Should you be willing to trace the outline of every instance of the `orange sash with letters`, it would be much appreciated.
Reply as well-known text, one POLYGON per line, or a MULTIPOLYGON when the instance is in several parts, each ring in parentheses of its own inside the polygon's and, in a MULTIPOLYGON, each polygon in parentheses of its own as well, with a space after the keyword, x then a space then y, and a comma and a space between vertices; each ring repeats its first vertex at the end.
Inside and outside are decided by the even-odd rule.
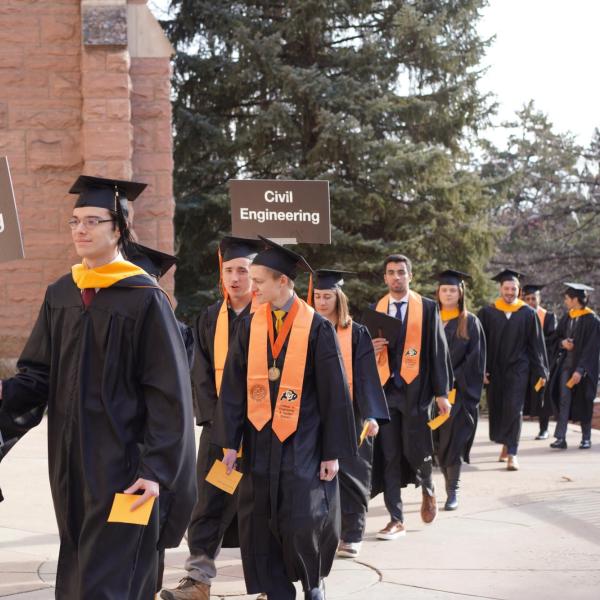
MULTIPOLYGON (((419 373, 421 350, 423 315, 423 308, 422 297, 413 291, 409 291, 408 312, 406 328, 406 335, 402 355, 400 375, 407 384, 412 383, 419 373)), ((377 355, 377 364, 381 385, 385 384, 390 376, 387 346, 377 355)), ((390 295, 388 294, 377 303, 376 310, 388 315, 390 295)))
POLYGON ((350 397, 353 398, 353 375, 352 352, 352 321, 350 320, 349 325, 345 328, 338 328, 336 330, 341 352, 345 372, 348 385, 350 392, 350 397))
MULTIPOLYGON (((222 382, 224 368, 228 352, 229 334, 229 323, 228 300, 226 295, 220 308, 217 320, 213 347, 215 380, 215 384, 217 395, 219 395, 222 382)), ((259 305, 253 295, 250 313, 254 313, 259 305)))
POLYGON ((541 324, 543 330, 545 319, 547 312, 547 310, 541 307, 537 307, 537 314, 541 324))
POLYGON ((296 431, 300 412, 303 384, 308 348, 309 334, 315 310, 296 296, 294 302, 297 307, 297 312, 292 325, 274 411, 272 416, 269 386, 267 352, 269 342, 268 325, 271 318, 271 307, 269 303, 260 306, 255 312, 251 322, 248 357, 247 388, 248 419, 259 432, 273 418, 272 429, 282 443, 296 431))

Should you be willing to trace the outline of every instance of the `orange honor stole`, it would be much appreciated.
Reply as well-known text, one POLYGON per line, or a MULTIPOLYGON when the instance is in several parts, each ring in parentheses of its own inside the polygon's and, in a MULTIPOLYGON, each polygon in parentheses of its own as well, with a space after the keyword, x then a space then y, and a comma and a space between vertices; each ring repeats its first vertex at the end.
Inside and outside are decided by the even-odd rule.
MULTIPOLYGON (((423 308, 422 297, 413 291, 409 291, 407 314, 406 335, 402 355, 400 375, 407 385, 412 383, 419 373, 421 350, 423 315, 423 308)), ((385 346, 376 358, 381 385, 385 384, 390 376, 388 356, 388 350, 385 346)), ((377 303, 376 310, 387 315, 391 298, 388 293, 377 303)))
POLYGON ((350 397, 353 398, 353 377, 352 354, 352 322, 351 320, 346 328, 337 328, 337 335, 342 357, 343 364, 350 393, 350 397))
MULTIPOLYGON (((215 383, 217 394, 219 396, 222 382, 224 368, 228 352, 229 334, 229 324, 228 299, 226 295, 220 308, 216 324, 213 349, 214 361, 215 383)), ((250 313, 254 313, 259 305, 253 295, 250 313)))
POLYGON ((315 311, 305 302, 296 297, 284 325, 293 318, 288 345, 274 411, 272 416, 268 375, 267 344, 270 342, 273 354, 280 338, 285 339, 286 332, 282 331, 273 345, 269 338, 269 323, 272 329, 271 307, 269 303, 262 304, 254 314, 250 326, 250 332, 248 358, 247 387, 248 419, 259 432, 272 419, 272 429, 282 443, 297 430, 300 411, 304 374, 306 363, 310 329, 315 311))
POLYGON ((541 307, 537 307, 537 314, 538 316, 543 330, 547 310, 541 307))

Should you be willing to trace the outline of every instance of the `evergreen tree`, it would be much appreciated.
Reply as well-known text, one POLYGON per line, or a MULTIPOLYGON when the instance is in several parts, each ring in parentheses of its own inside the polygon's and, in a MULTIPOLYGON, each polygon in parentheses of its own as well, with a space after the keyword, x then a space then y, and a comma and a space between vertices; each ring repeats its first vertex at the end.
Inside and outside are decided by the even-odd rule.
POLYGON ((467 138, 483 125, 490 109, 488 99, 478 92, 477 83, 486 42, 478 37, 476 26, 484 0, 262 0, 246 1, 172 0, 173 18, 164 25, 175 47, 174 92, 176 227, 180 261, 175 284, 181 315, 191 314, 217 297, 216 248, 220 236, 231 229, 226 183, 233 178, 327 179, 330 183, 333 245, 298 248, 315 268, 337 266, 360 274, 346 285, 354 308, 373 300, 382 289, 382 260, 390 252, 405 252, 415 263, 415 288, 427 293, 433 289, 432 275, 440 268, 455 267, 474 273, 477 300, 484 294, 483 269, 494 247, 489 224, 490 196, 466 149, 467 138))

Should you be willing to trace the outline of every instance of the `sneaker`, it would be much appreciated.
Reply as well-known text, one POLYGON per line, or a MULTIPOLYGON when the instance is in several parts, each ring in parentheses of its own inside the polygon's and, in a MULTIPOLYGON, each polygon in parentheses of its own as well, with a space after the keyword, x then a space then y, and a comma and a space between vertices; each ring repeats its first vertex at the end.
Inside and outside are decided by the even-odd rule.
POLYGON ((165 589, 161 591, 160 596, 163 600, 210 600, 210 585, 203 582, 200 582, 189 577, 182 578, 177 587, 171 590, 165 589))
POLYGON ((346 542, 341 541, 339 546, 337 550, 337 556, 345 558, 355 558, 359 555, 362 543, 360 542, 356 543, 352 543, 346 542))
POLYGON ((566 450, 567 448, 567 443, 565 439, 557 439, 552 443, 551 443, 549 448, 566 450))
POLYGON ((377 538, 383 540, 393 540, 399 537, 406 535, 406 531, 404 527, 402 522, 396 521, 390 521, 386 527, 378 532, 376 535, 377 538))
POLYGON ((540 431, 536 437, 535 436, 535 440, 545 440, 549 438, 549 433, 546 429, 546 431, 540 431))
POLYGON ((516 455, 508 455, 507 466, 507 470, 510 471, 518 471, 520 467, 516 455))
POLYGON ((579 449, 591 449, 591 440, 585 440, 583 438, 579 446, 579 449))

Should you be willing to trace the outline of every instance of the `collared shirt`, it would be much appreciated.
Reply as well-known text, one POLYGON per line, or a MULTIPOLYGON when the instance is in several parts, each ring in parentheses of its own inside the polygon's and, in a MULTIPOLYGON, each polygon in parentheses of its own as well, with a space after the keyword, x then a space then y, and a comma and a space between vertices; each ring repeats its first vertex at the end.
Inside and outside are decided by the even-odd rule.
POLYGON ((280 308, 276 307, 272 304, 271 305, 271 309, 272 311, 277 310, 282 310, 286 312, 286 314, 290 310, 295 299, 295 294, 292 294, 291 298, 287 301, 285 305, 280 308))
POLYGON ((405 302, 400 306, 401 312, 401 320, 404 321, 408 305, 409 297, 409 291, 405 296, 399 300, 393 299, 390 295, 390 299, 388 307, 388 315, 392 317, 398 318, 397 312, 397 308, 396 303, 399 302, 405 302))

